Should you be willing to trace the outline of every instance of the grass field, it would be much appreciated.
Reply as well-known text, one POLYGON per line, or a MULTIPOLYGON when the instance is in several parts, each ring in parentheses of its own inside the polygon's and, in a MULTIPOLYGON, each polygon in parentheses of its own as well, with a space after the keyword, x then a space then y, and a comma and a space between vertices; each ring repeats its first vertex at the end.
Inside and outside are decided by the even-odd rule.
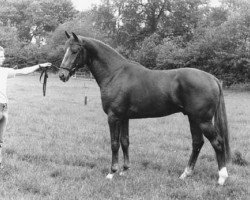
MULTIPOLYGON (((130 148, 131 170, 124 177, 116 176, 112 181, 105 179, 110 167, 111 154, 109 133, 106 114, 102 111, 99 89, 95 82, 81 79, 72 79, 66 83, 61 82, 57 77, 49 77, 46 97, 42 97, 42 86, 38 81, 38 76, 25 76, 9 80, 8 94, 9 98, 9 122, 4 139, 4 167, 0 173, 0 199, 34 200, 45 199, 61 200, 90 199, 172 199, 237 200, 250 199, 250 167, 233 164, 228 165, 229 178, 225 186, 221 187, 217 186, 217 165, 211 145, 206 141, 196 165, 194 175, 184 181, 178 179, 185 167, 191 151, 191 136, 187 118, 181 114, 177 114, 162 118, 134 120, 130 120, 130 148), (88 97, 88 105, 84 106, 84 92, 88 97)), ((225 98, 231 135, 231 147, 233 152, 239 151, 245 160, 250 161, 250 93, 225 91, 225 98)), ((120 150, 120 164, 122 164, 122 154, 120 150)))

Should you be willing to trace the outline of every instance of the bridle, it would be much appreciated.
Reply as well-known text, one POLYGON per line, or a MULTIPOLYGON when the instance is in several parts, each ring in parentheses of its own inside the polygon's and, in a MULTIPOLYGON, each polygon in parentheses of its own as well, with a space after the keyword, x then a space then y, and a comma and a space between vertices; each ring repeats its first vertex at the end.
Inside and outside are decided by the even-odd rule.
MULTIPOLYGON (((73 67, 72 68, 60 67, 59 68, 55 66, 52 66, 60 70, 61 69, 63 69, 68 71, 70 76, 73 76, 71 75, 75 74, 76 70, 77 70, 82 67, 84 67, 86 63, 84 62, 83 58, 83 54, 82 50, 83 52, 84 50, 82 46, 81 48, 77 54, 76 58, 73 64, 73 67)), ((43 86, 43 96, 47 95, 46 94, 46 88, 48 76, 48 68, 42 68, 42 71, 40 77, 40 83, 42 78, 44 75, 43 84, 42 82, 43 86)))
POLYGON ((69 72, 70 77, 71 76, 80 68, 84 67, 85 63, 83 60, 83 52, 84 50, 82 46, 81 48, 78 52, 75 60, 73 64, 71 65, 74 67, 70 68, 65 67, 61 67, 58 69, 63 69, 69 72))

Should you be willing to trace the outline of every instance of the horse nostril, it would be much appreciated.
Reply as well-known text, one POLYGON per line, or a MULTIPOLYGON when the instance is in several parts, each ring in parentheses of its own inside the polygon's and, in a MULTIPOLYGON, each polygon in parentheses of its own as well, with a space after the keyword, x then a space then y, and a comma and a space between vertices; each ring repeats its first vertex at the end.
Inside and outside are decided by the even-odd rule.
POLYGON ((61 80, 64 76, 64 74, 63 73, 59 73, 59 77, 61 80))

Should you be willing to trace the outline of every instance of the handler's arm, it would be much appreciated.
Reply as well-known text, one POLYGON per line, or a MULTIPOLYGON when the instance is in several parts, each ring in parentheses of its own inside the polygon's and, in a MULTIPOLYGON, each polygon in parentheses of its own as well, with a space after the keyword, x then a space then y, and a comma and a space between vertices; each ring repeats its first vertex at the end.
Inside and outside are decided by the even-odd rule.
POLYGON ((43 68, 51 66, 51 63, 45 63, 41 64, 35 65, 31 67, 24 67, 26 68, 12 70, 9 74, 9 76, 22 75, 26 75, 31 73, 35 71, 40 68, 43 68))
POLYGON ((24 75, 29 74, 37 70, 38 68, 39 70, 39 65, 35 65, 31 67, 27 67, 20 69, 18 69, 14 70, 16 75, 24 75))

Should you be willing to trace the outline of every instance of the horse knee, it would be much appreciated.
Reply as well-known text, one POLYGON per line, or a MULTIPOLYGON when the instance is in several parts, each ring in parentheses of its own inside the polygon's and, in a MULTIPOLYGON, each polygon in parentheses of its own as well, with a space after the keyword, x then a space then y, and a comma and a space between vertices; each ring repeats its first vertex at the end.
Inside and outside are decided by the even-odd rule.
POLYGON ((118 141, 112 141, 111 144, 111 150, 115 152, 117 152, 119 150, 120 144, 118 141))

